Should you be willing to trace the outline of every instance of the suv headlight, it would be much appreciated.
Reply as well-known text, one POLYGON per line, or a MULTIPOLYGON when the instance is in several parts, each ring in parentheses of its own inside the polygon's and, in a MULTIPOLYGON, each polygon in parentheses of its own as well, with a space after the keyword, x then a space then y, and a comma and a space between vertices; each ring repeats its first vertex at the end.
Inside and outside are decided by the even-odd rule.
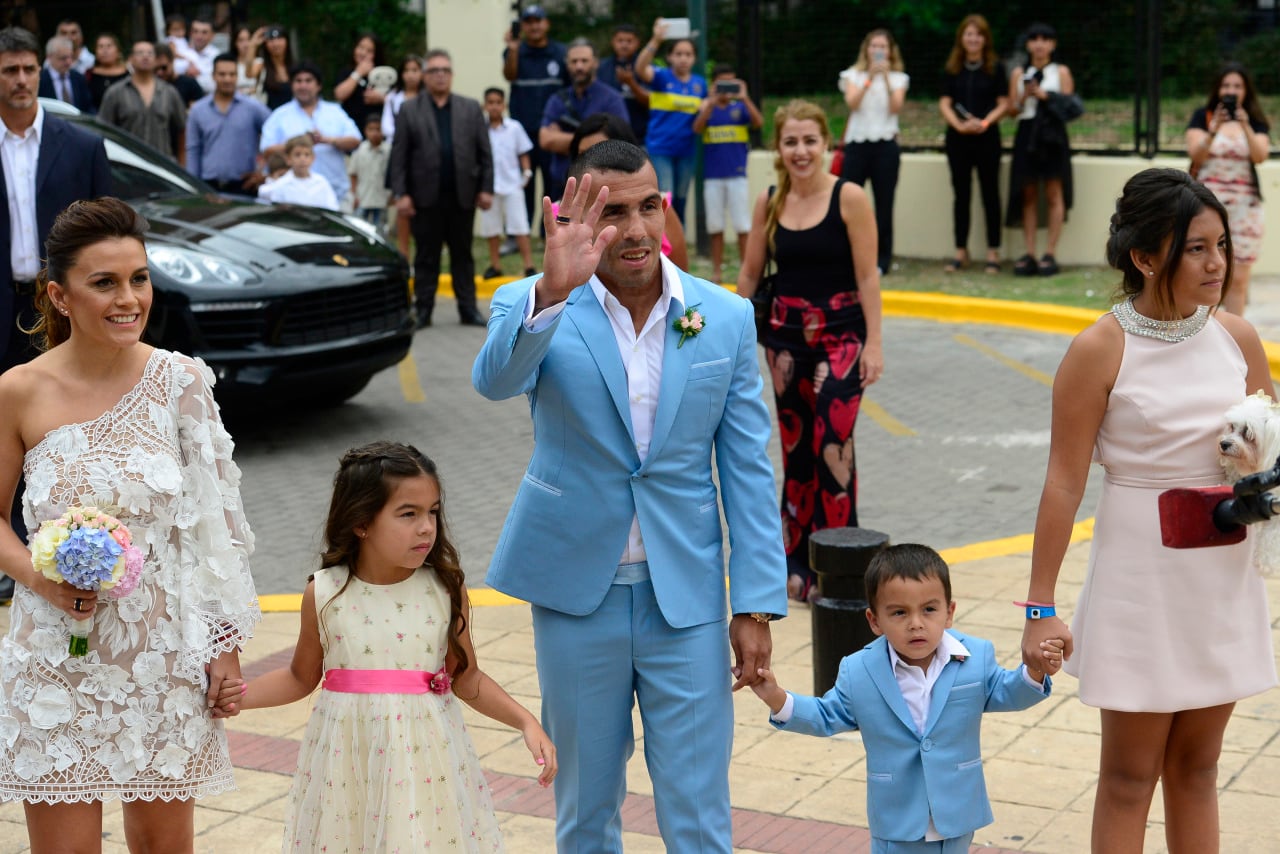
POLYGON ((166 275, 184 285, 213 285, 238 286, 256 281, 256 276, 246 268, 206 253, 173 246, 154 246, 147 249, 148 262, 166 275))

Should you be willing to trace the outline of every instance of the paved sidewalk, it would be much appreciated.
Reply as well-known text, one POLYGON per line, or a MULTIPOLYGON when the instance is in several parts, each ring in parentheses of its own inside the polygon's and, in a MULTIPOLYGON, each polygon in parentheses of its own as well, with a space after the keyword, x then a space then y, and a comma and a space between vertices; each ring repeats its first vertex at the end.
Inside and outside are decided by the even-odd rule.
MULTIPOLYGON (((763 705, 746 692, 737 697, 734 759, 731 771, 736 851, 811 854, 867 851, 864 755, 857 734, 822 740, 777 732, 767 724, 763 705)), ((1023 713, 988 715, 983 726, 986 773, 996 821, 975 836, 975 849, 1076 854, 1087 850, 1099 744, 1098 713, 1078 703, 1075 680, 1062 674, 1050 699, 1023 713)), ((197 809, 197 851, 279 852, 285 801, 309 705, 305 702, 272 711, 247 712, 228 724, 239 791, 202 802, 197 809)), ((1220 775, 1223 852, 1275 852, 1274 821, 1280 810, 1280 690, 1241 702, 1227 730, 1220 775)), ((1018 657, 1020 623, 1011 601, 1025 592, 1029 537, 980 547, 995 556, 963 561, 975 549, 950 549, 959 628, 993 640, 1003 663, 1011 667, 1018 657)), ((536 770, 517 734, 467 710, 470 731, 490 776, 509 851, 526 854, 555 851, 551 796, 533 784, 536 770)), ((473 621, 481 666, 530 708, 539 707, 529 608, 517 605, 477 607, 473 621)), ((813 690, 809 614, 803 605, 774 625, 775 663, 783 685, 802 691, 813 690)), ((661 852, 641 742, 629 770, 629 797, 624 811, 625 845, 629 853, 661 852)), ((287 664, 296 637, 298 614, 269 614, 243 658, 249 674, 287 664)), ((0 854, 27 851, 21 806, 0 806, 0 854)), ((1073 602, 1084 576, 1089 544, 1083 540, 1072 547, 1064 565, 1059 600, 1073 602)), ((104 852, 125 852, 119 804, 106 807, 104 852)), ((1147 852, 1163 851, 1163 810, 1158 795, 1152 809, 1147 852)), ((1267 582, 1272 614, 1280 614, 1280 578, 1267 582)), ((0 631, 8 627, 6 611, 0 613, 0 631)))

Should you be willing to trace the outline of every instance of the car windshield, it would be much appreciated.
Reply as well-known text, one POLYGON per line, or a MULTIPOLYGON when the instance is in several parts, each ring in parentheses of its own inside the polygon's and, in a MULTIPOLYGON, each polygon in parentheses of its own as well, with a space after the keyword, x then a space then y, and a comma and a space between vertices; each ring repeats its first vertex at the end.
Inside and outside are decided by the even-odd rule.
POLYGON ((126 132, 99 122, 88 116, 63 116, 79 127, 104 139, 107 155, 110 165, 115 195, 126 200, 154 199, 175 195, 193 195, 216 194, 215 190, 139 140, 126 132))

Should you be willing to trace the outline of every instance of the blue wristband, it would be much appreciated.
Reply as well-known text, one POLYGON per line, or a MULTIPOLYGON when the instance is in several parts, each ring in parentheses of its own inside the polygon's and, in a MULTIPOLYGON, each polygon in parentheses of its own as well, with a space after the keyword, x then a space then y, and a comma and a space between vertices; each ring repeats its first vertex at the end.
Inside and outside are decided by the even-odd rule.
POLYGON ((1056 609, 1052 606, 1034 606, 1028 605, 1026 608, 1026 619, 1031 620, 1037 620, 1049 617, 1056 617, 1056 609))

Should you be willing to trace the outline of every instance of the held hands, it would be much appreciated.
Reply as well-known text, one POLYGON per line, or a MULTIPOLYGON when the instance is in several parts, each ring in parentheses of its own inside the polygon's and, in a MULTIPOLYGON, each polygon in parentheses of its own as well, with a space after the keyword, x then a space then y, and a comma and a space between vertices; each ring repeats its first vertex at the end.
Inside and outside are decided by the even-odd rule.
POLYGON ((1062 662, 1069 659, 1073 653, 1073 638, 1070 631, 1060 618, 1054 616, 1035 620, 1026 620, 1022 643, 1022 658, 1029 671, 1039 671, 1051 674, 1055 673, 1062 667, 1062 662))
POLYGON ((218 718, 236 716, 240 709, 240 701, 246 690, 236 650, 221 654, 205 665, 208 678, 207 705, 213 717, 218 718))
POLYGON ((1032 679, 1039 683, 1043 683, 1045 675, 1054 675, 1060 670, 1063 662, 1063 651, 1066 641, 1062 638, 1052 638, 1041 642, 1040 647, 1042 659, 1037 665, 1027 664, 1027 670, 1032 679))
POLYGON ((730 643, 736 661, 730 672, 736 679, 731 690, 736 691, 745 686, 754 687, 761 680, 760 671, 769 667, 772 647, 770 628, 768 623, 761 623, 748 614, 738 614, 733 616, 729 629, 730 643))
POLYGON ((589 209, 587 204, 591 197, 593 175, 587 174, 580 179, 569 177, 557 216, 552 211, 552 199, 543 197, 543 220, 546 230, 543 276, 536 285, 535 311, 563 302, 572 290, 588 281, 595 273, 602 254, 617 236, 617 227, 608 225, 596 236, 595 229, 608 198, 608 187, 602 185, 589 209))
POLYGON ((217 698, 211 707, 211 716, 215 718, 227 718, 236 716, 240 713, 242 706, 242 701, 247 692, 247 685, 243 679, 229 679, 223 679, 217 698))
POLYGON ((522 731, 525 743, 538 765, 543 766, 538 778, 539 785, 544 788, 550 786, 558 771, 558 766, 555 748, 549 737, 540 725, 535 721, 531 720, 522 731))
POLYGON ((751 685, 752 691, 764 702, 768 705, 771 715, 775 715, 782 709, 786 699, 786 692, 779 685, 773 672, 767 668, 759 668, 757 672, 759 680, 751 685))

